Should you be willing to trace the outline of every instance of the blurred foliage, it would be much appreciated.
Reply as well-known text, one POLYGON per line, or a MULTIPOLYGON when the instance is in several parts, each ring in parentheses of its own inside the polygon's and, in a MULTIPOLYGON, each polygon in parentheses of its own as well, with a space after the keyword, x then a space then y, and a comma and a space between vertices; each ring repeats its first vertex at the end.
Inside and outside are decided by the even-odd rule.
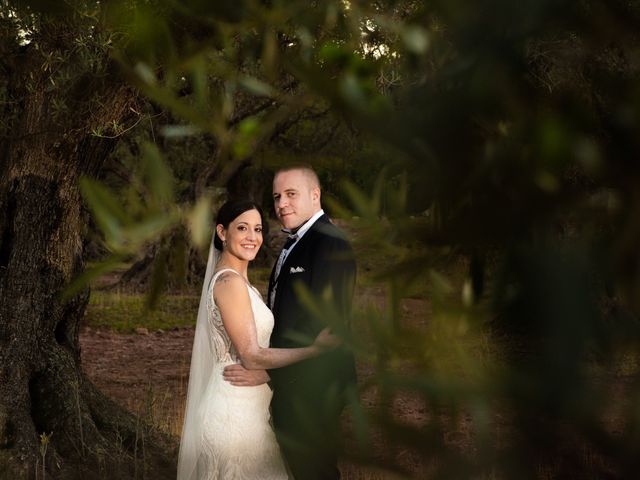
MULTIPOLYGON (((619 359, 639 346, 640 273, 639 106, 640 4, 629 0, 421 1, 198 1, 111 1, 99 8, 99 21, 109 33, 109 50, 126 76, 157 108, 169 113, 161 135, 170 139, 214 138, 217 184, 241 191, 253 174, 295 160, 311 160, 332 192, 334 213, 360 217, 364 241, 385 260, 380 276, 388 282, 386 306, 364 312, 354 323, 367 330, 345 338, 357 354, 375 366, 374 380, 362 386, 362 393, 377 395, 373 412, 353 404, 356 446, 350 451, 362 461, 429 478, 633 478, 640 467, 637 369, 621 377, 619 359), (427 282, 430 299, 421 305, 420 321, 407 322, 401 299, 417 284, 427 282), (398 393, 416 396, 427 413, 420 422, 406 423, 395 407, 398 393), (386 438, 383 448, 369 448, 373 431, 386 438), (328 139, 321 149, 304 150, 322 134, 328 139), (464 275, 449 275, 452 262, 463 267, 464 275), (463 425, 464 431, 456 441, 448 436, 463 425), (408 466, 405 457, 420 459, 408 466)), ((192 232, 203 232, 205 207, 178 207, 173 200, 176 185, 154 146, 143 151, 140 176, 125 204, 96 182, 84 181, 84 193, 117 263, 147 242, 192 219, 192 232)), ((2 15, 3 28, 13 28, 15 38, 37 32, 37 25, 17 24, 10 15, 2 15)), ((26 8, 47 10, 46 2, 29 1, 26 8)))
POLYGON ((84 177, 80 185, 82 194, 102 235, 108 255, 90 267, 66 289, 65 296, 71 296, 93 280, 109 272, 126 267, 137 260, 138 255, 152 244, 158 246, 153 256, 153 265, 150 276, 147 306, 154 307, 161 293, 169 282, 169 274, 173 277, 173 284, 184 282, 189 266, 189 246, 193 245, 199 251, 201 256, 206 257, 211 237, 212 212, 215 205, 219 205, 221 199, 202 195, 195 204, 180 204, 175 199, 176 182, 173 174, 162 154, 153 143, 142 144, 143 154, 127 185, 117 193, 100 182, 84 177))

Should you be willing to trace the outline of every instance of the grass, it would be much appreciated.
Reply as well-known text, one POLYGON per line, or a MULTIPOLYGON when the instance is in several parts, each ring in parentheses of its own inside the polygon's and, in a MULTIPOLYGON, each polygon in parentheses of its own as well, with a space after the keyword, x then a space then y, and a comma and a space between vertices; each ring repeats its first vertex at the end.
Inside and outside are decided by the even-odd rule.
POLYGON ((199 295, 163 295, 154 310, 147 309, 145 305, 145 296, 138 293, 129 293, 118 291, 99 291, 93 290, 85 316, 85 324, 93 328, 101 328, 108 329, 121 333, 130 333, 141 327, 152 331, 195 326, 199 301, 199 295))
MULTIPOLYGON (((131 292, 120 290, 108 290, 92 289, 89 303, 87 307, 84 321, 86 325, 92 328, 107 329, 120 333, 132 333, 138 328, 145 328, 150 331, 165 330, 195 326, 200 298, 199 286, 192 293, 165 294, 161 296, 155 308, 151 310, 146 307, 146 295, 138 292, 131 292)), ((266 296, 270 273, 270 269, 264 268, 252 268, 249 273, 250 281, 266 296)))

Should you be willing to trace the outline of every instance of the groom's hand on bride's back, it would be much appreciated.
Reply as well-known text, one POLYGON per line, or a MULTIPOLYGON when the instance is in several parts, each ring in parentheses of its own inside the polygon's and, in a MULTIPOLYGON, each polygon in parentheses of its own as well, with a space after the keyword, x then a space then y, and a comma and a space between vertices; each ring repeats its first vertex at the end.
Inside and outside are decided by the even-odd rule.
POLYGON ((270 381, 270 376, 266 370, 250 370, 246 369, 240 364, 233 364, 225 367, 223 373, 224 380, 235 386, 256 386, 261 385, 270 381))

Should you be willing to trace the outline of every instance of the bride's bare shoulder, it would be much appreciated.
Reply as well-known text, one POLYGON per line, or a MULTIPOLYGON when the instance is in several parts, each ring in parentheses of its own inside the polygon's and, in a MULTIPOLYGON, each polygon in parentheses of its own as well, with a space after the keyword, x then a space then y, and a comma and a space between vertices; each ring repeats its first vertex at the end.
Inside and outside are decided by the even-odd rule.
POLYGON ((219 274, 213 287, 213 291, 214 299, 218 305, 221 301, 236 301, 247 296, 245 280, 237 272, 230 270, 226 270, 219 274))

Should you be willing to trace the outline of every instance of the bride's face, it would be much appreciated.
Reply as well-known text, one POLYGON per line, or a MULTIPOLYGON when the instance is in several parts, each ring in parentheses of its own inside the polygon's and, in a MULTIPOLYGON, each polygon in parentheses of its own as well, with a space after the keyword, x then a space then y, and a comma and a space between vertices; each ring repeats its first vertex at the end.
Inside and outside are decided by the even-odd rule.
POLYGON ((263 242, 261 216, 257 210, 253 209, 245 212, 234 219, 229 225, 227 229, 223 229, 222 225, 218 225, 218 234, 222 240, 227 242, 223 249, 233 255, 243 260, 250 261, 254 259, 263 242))

